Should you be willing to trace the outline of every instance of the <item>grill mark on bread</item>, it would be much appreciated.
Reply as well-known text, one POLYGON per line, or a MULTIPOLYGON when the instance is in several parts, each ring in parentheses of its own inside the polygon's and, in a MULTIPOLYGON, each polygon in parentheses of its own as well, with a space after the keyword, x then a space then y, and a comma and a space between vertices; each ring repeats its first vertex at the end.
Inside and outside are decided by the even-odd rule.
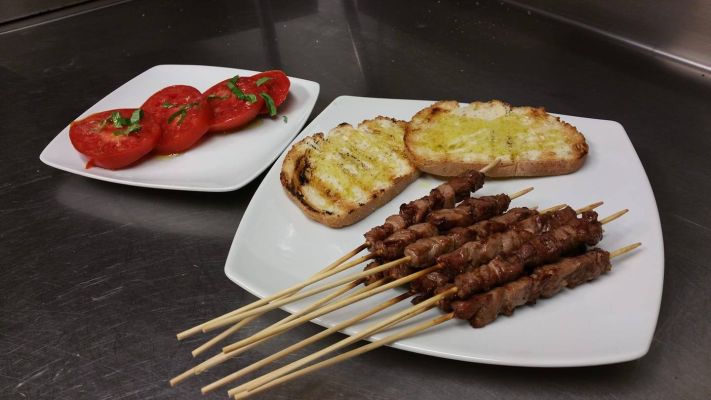
POLYGON ((402 191, 408 184, 417 178, 419 172, 405 155, 403 139, 406 123, 390 118, 379 117, 373 120, 361 122, 357 128, 345 123, 340 124, 326 135, 318 134, 305 138, 291 147, 285 158, 280 177, 286 192, 308 217, 332 227, 346 226, 358 221, 402 191))

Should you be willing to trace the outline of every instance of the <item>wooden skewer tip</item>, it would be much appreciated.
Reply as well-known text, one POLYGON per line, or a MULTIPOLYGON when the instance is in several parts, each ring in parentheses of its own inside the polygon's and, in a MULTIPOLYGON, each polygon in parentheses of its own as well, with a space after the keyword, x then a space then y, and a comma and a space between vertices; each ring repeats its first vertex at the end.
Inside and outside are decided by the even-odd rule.
POLYGON ((619 218, 628 212, 629 212, 629 209, 624 209, 622 210, 612 214, 607 217, 600 220, 599 221, 602 225, 606 224, 615 220, 619 218))
MULTIPOLYGON (((250 309, 256 307, 255 304, 265 300, 261 299, 238 309, 206 322, 179 333, 176 336, 179 341, 190 337, 198 333, 205 332, 205 327, 209 324, 250 309)), ((345 254, 329 265, 317 273, 316 276, 320 275, 336 268, 362 251, 367 248, 367 244, 363 243, 345 254)))
POLYGON ((496 159, 479 170, 482 174, 485 174, 499 165, 501 161, 502 160, 498 158, 496 159))
POLYGON ((628 253, 637 248, 641 246, 642 244, 641 242, 637 242, 617 249, 610 252, 609 254, 611 259, 628 253))
POLYGON ((534 187, 528 187, 513 194, 508 197, 510 198, 508 199, 513 200, 522 196, 534 190, 534 187))
POLYGON ((540 211, 541 214, 543 214, 559 210, 567 206, 566 204, 559 204, 552 206, 540 211))

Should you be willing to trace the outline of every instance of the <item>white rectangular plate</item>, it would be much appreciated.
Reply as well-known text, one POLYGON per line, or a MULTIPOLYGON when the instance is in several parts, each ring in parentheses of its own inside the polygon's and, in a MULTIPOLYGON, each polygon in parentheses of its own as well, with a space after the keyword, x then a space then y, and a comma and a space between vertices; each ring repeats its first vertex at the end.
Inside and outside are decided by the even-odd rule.
MULTIPOLYGON (((561 293, 553 298, 539 301, 536 305, 519 308, 513 317, 502 317, 483 329, 473 329, 465 321, 450 321, 434 329, 394 344, 397 348, 447 358, 493 364, 546 367, 583 366, 620 362, 641 357, 648 351, 656 324, 661 298, 664 265, 662 235, 655 200, 647 177, 624 128, 617 122, 567 116, 559 117, 574 125, 585 135, 590 147, 590 153, 584 166, 577 172, 564 176, 520 179, 489 180, 477 195, 512 193, 529 186, 535 186, 534 192, 514 201, 512 206, 539 206, 543 208, 561 203, 579 207, 600 200, 606 202, 598 211, 602 217, 624 208, 631 209, 627 215, 605 226, 605 236, 599 247, 610 250, 639 241, 644 245, 632 254, 615 259, 613 270, 595 281, 561 293)), ((393 200, 356 225, 336 230, 308 220, 283 192, 278 179, 283 155, 266 176, 242 218, 224 268, 229 278, 255 295, 263 297, 300 282, 361 243, 363 233, 397 211, 400 204, 422 196, 441 181, 424 175, 393 200)), ((432 104, 428 101, 382 99, 343 96, 335 99, 295 140, 317 132, 325 132, 343 121, 356 125, 362 120, 384 115, 406 120, 419 110, 432 104)), ((393 290, 324 316, 314 322, 329 327, 395 295, 393 290)), ((308 303, 304 301, 285 307, 292 312, 302 309, 308 303)), ((418 320, 437 316, 439 311, 431 309, 418 320)), ((366 322, 346 330, 350 335, 362 329, 366 322)), ((404 301, 393 309, 402 309, 410 304, 404 301)))
MULTIPOLYGON (((268 167, 284 149, 304 125, 314 106, 319 92, 319 83, 291 77, 290 97, 279 107, 277 118, 259 117, 249 125, 229 134, 208 134, 197 146, 177 156, 153 156, 130 167, 114 171, 96 167, 85 169, 86 160, 73 147, 68 137, 69 126, 63 129, 42 152, 40 159, 46 164, 65 171, 100 180, 129 185, 165 189, 216 192, 236 190, 246 185, 268 167)), ((78 119, 100 111, 118 108, 137 108, 155 92, 167 86, 181 84, 193 86, 202 92, 218 82, 236 75, 245 76, 254 75, 256 71, 220 67, 188 65, 160 65, 149 69, 126 83, 88 109, 78 119)))

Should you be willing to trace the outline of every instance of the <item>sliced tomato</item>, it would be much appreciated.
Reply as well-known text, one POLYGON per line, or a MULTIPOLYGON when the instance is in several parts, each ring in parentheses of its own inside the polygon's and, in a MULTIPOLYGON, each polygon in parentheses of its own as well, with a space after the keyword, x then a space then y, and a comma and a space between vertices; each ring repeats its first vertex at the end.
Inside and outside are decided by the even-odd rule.
POLYGON ((177 85, 167 87, 153 94, 141 107, 145 113, 150 114, 159 122, 162 130, 162 135, 155 148, 156 152, 160 154, 171 154, 183 152, 195 145, 208 131, 212 118, 212 110, 208 104, 206 99, 199 90, 193 87, 184 85, 177 85))
POLYGON ((117 109, 97 113, 78 121, 72 122, 69 133, 70 141, 78 151, 89 158, 85 168, 89 168, 94 165, 109 169, 117 169, 125 167, 137 161, 153 149, 161 136, 161 129, 159 124, 149 113, 136 113, 139 109, 117 109), (139 119, 134 116, 143 114, 139 119))
MULTIPOLYGON (((249 78, 251 80, 257 85, 259 93, 266 92, 273 100, 275 107, 279 106, 284 102, 288 95, 290 86, 290 80, 284 72, 280 70, 270 70, 254 75, 249 78)), ((266 103, 260 112, 263 114, 268 114, 269 112, 266 103)))
POLYGON ((258 115, 264 104, 264 99, 259 95, 257 86, 251 79, 234 77, 221 82, 209 89, 203 94, 207 100, 212 109, 213 115, 212 123, 209 129, 210 132, 234 130, 250 122, 258 115))

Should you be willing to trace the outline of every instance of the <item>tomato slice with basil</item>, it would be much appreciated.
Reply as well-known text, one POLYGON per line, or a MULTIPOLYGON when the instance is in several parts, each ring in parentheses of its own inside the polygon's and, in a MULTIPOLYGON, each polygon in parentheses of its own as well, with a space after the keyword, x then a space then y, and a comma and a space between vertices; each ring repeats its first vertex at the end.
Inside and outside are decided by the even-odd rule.
POLYGON ((171 154, 183 152, 194 146, 207 132, 210 126, 212 118, 212 111, 206 99, 199 90, 193 87, 184 85, 175 85, 164 88, 152 95, 141 107, 145 113, 152 115, 161 125, 162 135, 155 148, 156 152, 160 154, 171 154))
POLYGON ((217 84, 210 88, 203 94, 207 100, 212 109, 213 115, 212 123, 209 129, 210 132, 234 130, 250 122, 258 115, 264 104, 264 100, 258 93, 258 88, 253 80, 247 78, 233 77, 217 84))
POLYGON ((81 153, 89 158, 86 167, 97 166, 109 169, 119 169, 134 163, 153 150, 161 135, 160 124, 149 114, 145 113, 140 109, 115 109, 94 114, 83 119, 72 122, 70 126, 69 135, 72 145, 81 153))
POLYGON ((274 108, 273 113, 269 108, 268 100, 266 101, 264 106, 261 111, 262 114, 266 114, 275 115, 276 107, 278 107, 284 102, 288 95, 290 86, 290 81, 286 74, 280 70, 272 70, 256 74, 248 78, 254 81, 258 89, 259 93, 266 93, 273 101, 274 108))

